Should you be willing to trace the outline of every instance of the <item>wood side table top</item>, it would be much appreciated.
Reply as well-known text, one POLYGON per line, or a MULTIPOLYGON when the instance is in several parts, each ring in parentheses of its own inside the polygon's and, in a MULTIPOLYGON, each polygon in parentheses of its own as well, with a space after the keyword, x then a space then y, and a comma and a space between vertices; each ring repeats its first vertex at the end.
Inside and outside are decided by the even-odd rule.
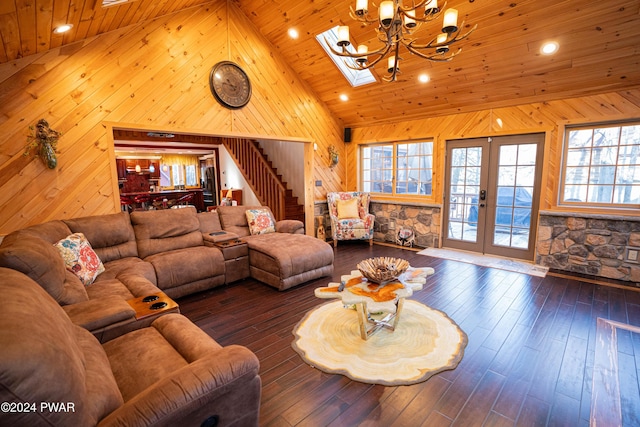
POLYGON ((128 304, 134 309, 136 313, 135 317, 138 320, 151 316, 170 311, 178 311, 178 304, 162 292, 156 293, 132 299, 127 300, 128 304), (150 300, 148 302, 144 299, 150 300), (159 306, 159 308, 154 308, 159 306))
POLYGON ((222 249, 245 244, 247 243, 239 239, 233 239, 231 240, 230 240, 219 242, 214 243, 214 245, 222 249))

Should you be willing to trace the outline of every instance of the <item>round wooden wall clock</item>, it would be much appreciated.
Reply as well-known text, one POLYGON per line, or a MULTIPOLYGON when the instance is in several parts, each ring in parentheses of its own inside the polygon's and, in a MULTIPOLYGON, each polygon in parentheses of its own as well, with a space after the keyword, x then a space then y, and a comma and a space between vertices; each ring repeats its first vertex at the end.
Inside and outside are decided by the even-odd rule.
POLYGON ((210 75, 210 88, 213 95, 220 104, 231 109, 238 109, 243 107, 249 102, 251 95, 251 86, 249 78, 242 68, 236 64, 230 61, 222 61, 213 66, 210 75))

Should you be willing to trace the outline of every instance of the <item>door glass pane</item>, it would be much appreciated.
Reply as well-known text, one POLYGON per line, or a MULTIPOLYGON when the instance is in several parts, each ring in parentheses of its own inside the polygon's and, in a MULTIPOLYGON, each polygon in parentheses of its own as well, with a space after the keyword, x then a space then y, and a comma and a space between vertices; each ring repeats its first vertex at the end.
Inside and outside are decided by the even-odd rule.
POLYGON ((480 176, 481 169, 480 164, 482 153, 482 147, 470 147, 468 148, 454 148, 451 152, 451 174, 449 186, 449 221, 448 238, 470 242, 477 242, 477 230, 480 176))
POLYGON ((516 186, 533 186, 535 177, 535 166, 517 166, 516 177, 516 186))
POLYGON ((499 169, 498 181, 498 185, 502 186, 505 185, 515 185, 516 167, 514 166, 501 166, 499 169))
POLYGON ((525 249, 529 248, 529 228, 531 220, 533 186, 535 178, 536 144, 522 144, 518 145, 504 145, 500 147, 499 156, 496 203, 493 244, 501 246, 525 249))
POLYGON ((517 207, 525 207, 532 208, 532 197, 529 196, 533 194, 533 187, 521 187, 521 190, 516 193, 514 204, 517 207))
POLYGON ((513 208, 513 220, 512 225, 516 228, 524 228, 528 229, 530 226, 531 214, 531 209, 527 208, 528 209, 522 208, 513 208))
POLYGON ((518 146, 518 165, 535 165, 537 152, 537 144, 523 144, 518 146))
POLYGON ((494 232, 494 237, 493 244, 501 246, 510 247, 511 245, 511 231, 510 227, 500 227, 496 226, 494 232))

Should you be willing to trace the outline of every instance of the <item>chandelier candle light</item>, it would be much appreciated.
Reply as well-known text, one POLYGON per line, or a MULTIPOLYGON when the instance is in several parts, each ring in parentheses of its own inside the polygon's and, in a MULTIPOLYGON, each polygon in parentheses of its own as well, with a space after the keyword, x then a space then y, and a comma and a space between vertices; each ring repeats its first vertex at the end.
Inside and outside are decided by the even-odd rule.
POLYGON ((349 26, 338 26, 338 40, 337 44, 341 49, 336 51, 325 38, 326 43, 335 55, 355 59, 355 67, 345 61, 348 67, 355 70, 364 70, 372 67, 389 55, 387 61, 387 69, 389 76, 384 78, 385 81, 396 81, 399 71, 399 63, 402 58, 399 55, 400 45, 404 46, 409 52, 427 60, 440 62, 448 61, 461 52, 461 48, 447 55, 451 45, 467 38, 478 26, 474 25, 468 32, 460 34, 465 22, 459 27, 457 23, 458 17, 458 10, 451 8, 445 10, 446 2, 442 10, 438 7, 437 0, 424 0, 405 7, 402 0, 385 0, 380 3, 378 10, 378 17, 374 18, 369 15, 368 6, 368 0, 356 0, 356 9, 351 8, 350 15, 352 19, 367 24, 377 24, 376 32, 378 40, 384 44, 381 48, 370 52, 367 45, 358 45, 356 52, 349 52, 346 47, 350 45, 349 26), (434 37, 426 44, 421 44, 411 37, 413 33, 419 29, 422 23, 427 23, 437 19, 443 14, 443 26, 440 33, 434 37), (375 57, 371 62, 369 56, 375 57))

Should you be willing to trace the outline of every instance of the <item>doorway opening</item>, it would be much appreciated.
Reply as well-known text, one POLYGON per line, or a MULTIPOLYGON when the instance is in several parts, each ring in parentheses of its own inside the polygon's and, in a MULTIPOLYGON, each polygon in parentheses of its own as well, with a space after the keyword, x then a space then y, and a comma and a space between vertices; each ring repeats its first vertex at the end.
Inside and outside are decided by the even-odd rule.
MULTIPOLYGON (((154 130, 124 126, 110 122, 107 126, 112 138, 112 148, 115 152, 114 157, 118 156, 118 150, 124 148, 123 145, 132 145, 137 150, 143 147, 149 150, 175 150, 186 149, 197 150, 204 149, 207 153, 199 153, 199 165, 195 169, 197 185, 222 199, 233 187, 233 195, 235 199, 236 189, 244 188, 248 191, 242 192, 242 205, 256 205, 263 204, 255 191, 254 184, 244 179, 244 172, 223 143, 222 139, 246 140, 259 147, 271 158, 273 167, 279 167, 278 176, 286 177, 294 195, 290 197, 287 191, 285 205, 289 207, 289 198, 297 200, 296 219, 302 220, 308 230, 313 230, 313 193, 310 186, 313 175, 313 149, 310 141, 291 137, 273 139, 262 137, 231 135, 213 135, 204 133, 184 131, 177 132, 172 129, 154 130), (286 151, 285 156, 278 153, 286 151), (210 169, 212 162, 215 169, 210 169), (209 177, 214 179, 207 179, 207 170, 209 177), (164 134, 174 136, 170 138, 164 134), (138 138, 131 138, 134 134, 138 138), (217 188, 217 192, 212 191, 217 188)), ((217 205, 216 198, 212 197, 208 204, 217 205)), ((288 209, 284 214, 289 215, 292 210, 288 209)), ((160 184, 162 177, 155 178, 160 184)), ((188 185, 186 190, 191 190, 188 185)))

